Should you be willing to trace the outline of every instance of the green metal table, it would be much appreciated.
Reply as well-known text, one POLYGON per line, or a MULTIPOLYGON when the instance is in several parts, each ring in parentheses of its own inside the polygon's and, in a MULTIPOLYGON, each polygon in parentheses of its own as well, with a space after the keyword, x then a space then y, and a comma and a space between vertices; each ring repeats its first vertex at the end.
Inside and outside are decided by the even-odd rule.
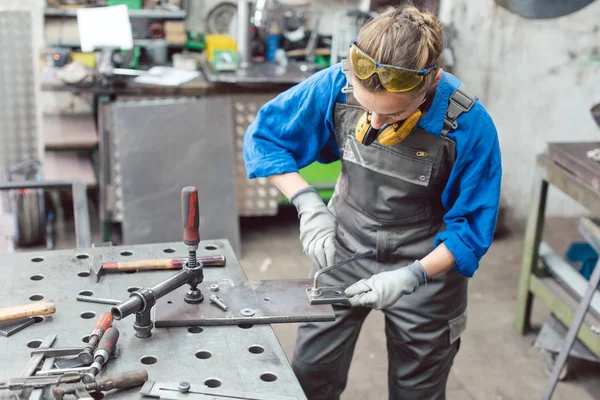
MULTIPOLYGON (((582 297, 550 273, 555 266, 564 268, 565 261, 554 254, 548 245, 542 242, 548 187, 552 185, 574 199, 593 214, 600 215, 600 191, 554 161, 546 154, 541 154, 537 158, 530 208, 525 235, 515 326, 518 332, 523 334, 530 329, 531 310, 534 298, 540 299, 565 326, 570 326, 582 297)), ((592 306, 587 313, 579 331, 577 337, 596 357, 600 357, 600 337, 594 332, 600 325, 598 313, 592 306)))

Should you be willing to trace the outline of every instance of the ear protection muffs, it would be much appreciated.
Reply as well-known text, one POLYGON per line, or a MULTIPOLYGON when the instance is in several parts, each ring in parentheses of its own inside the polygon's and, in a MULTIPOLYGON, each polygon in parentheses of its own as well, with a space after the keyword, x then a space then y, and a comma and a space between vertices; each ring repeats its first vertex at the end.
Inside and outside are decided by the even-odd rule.
POLYGON ((379 129, 376 129, 371 126, 371 112, 365 112, 358 121, 355 134, 356 140, 367 146, 372 144, 377 138, 382 146, 390 146, 401 143, 414 129, 422 115, 422 111, 418 108, 414 113, 401 123, 386 124, 379 129))

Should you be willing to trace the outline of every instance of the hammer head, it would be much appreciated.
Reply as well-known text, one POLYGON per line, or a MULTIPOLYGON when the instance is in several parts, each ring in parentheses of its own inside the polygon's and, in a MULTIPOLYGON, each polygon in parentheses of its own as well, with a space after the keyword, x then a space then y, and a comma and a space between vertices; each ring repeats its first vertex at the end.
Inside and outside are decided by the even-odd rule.
POLYGON ((102 255, 100 254, 95 254, 91 256, 90 267, 90 276, 93 282, 95 283, 99 282, 100 279, 103 272, 102 264, 102 255))

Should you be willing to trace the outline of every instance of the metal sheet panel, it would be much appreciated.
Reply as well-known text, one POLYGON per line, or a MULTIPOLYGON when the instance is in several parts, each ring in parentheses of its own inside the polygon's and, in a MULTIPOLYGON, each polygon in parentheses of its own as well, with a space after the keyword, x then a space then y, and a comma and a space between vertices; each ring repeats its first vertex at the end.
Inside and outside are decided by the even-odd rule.
POLYGON ((39 105, 39 53, 42 40, 42 26, 43 0, 0 0, 0 78, 0 180, 7 178, 8 166, 32 159, 41 159, 43 154, 41 136, 41 111, 39 105))
MULTIPOLYGON (((83 250, 62 250, 0 255, 0 266, 4 285, 0 295, 0 304, 10 306, 30 303, 31 295, 41 295, 46 300, 53 300, 56 304, 56 313, 39 318, 39 322, 9 337, 0 339, 0 378, 18 377, 28 361, 33 344, 51 334, 57 334, 55 347, 83 346, 83 338, 89 335, 97 318, 111 307, 107 305, 78 302, 76 298, 81 291, 92 291, 94 296, 127 300, 133 287, 153 286, 178 272, 174 271, 146 271, 133 273, 107 274, 97 284, 89 274, 89 262, 101 252, 107 260, 120 261, 187 255, 187 249, 183 242, 92 248, 83 250)), ((107 363, 103 376, 140 368, 147 369, 150 381, 187 382, 205 387, 207 382, 224 392, 267 393, 276 396, 288 396, 306 399, 281 346, 270 325, 238 326, 213 326, 186 328, 154 328, 149 339, 138 339, 132 326, 135 319, 133 315, 112 324, 120 330, 118 345, 119 353, 117 358, 107 363), (267 373, 274 375, 277 379, 265 381, 260 377, 267 373)), ((204 272, 206 281, 245 280, 245 274, 230 245, 225 240, 201 241, 198 252, 199 256, 222 254, 226 256, 227 264, 224 268, 205 268, 204 272)), ((139 388, 110 393, 110 399, 141 399, 139 388)), ((200 308, 213 307, 206 302, 196 306, 200 308)))
POLYGON ((238 196, 238 208, 240 215, 249 216, 276 215, 282 196, 278 189, 271 184, 267 178, 248 179, 247 176, 243 156, 243 141, 244 135, 248 127, 255 119, 259 109, 267 102, 277 95, 277 93, 271 95, 253 94, 241 94, 235 95, 232 101, 232 114, 235 132, 235 158, 236 180, 238 196))
POLYGON ((234 155, 230 98, 223 96, 213 96, 209 98, 186 98, 134 101, 113 104, 114 141, 118 155, 120 183, 123 206, 123 243, 129 244, 152 243, 179 240, 182 236, 181 205, 181 188, 190 185, 197 187, 199 192, 200 224, 201 239, 225 238, 229 240, 236 252, 240 255, 239 223, 237 210, 234 166, 234 155))
POLYGON ((306 291, 312 284, 312 280, 296 280, 236 281, 228 279, 220 281, 205 281, 197 287, 203 292, 205 308, 184 302, 184 296, 189 287, 181 287, 158 300, 156 306, 156 327, 187 326, 199 326, 274 323, 292 323, 314 321, 335 321, 335 315, 331 306, 325 305, 311 305, 306 291), (209 296, 217 295, 229 309, 225 311, 210 303, 209 296), (218 285, 219 289, 215 292, 208 290, 212 284, 218 285))

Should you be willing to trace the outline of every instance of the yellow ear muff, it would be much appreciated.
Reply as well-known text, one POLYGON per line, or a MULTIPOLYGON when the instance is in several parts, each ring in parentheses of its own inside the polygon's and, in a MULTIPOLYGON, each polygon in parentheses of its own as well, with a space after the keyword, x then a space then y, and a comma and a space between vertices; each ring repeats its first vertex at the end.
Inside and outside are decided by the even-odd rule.
POLYGON ((391 146, 402 142, 411 133, 421 117, 422 113, 420 109, 417 109, 414 113, 405 120, 402 124, 396 123, 389 125, 383 129, 378 138, 379 143, 383 146, 391 146))
POLYGON ((363 144, 363 140, 371 125, 371 115, 369 112, 365 112, 360 118, 358 122, 357 121, 355 136, 357 141, 363 144))

